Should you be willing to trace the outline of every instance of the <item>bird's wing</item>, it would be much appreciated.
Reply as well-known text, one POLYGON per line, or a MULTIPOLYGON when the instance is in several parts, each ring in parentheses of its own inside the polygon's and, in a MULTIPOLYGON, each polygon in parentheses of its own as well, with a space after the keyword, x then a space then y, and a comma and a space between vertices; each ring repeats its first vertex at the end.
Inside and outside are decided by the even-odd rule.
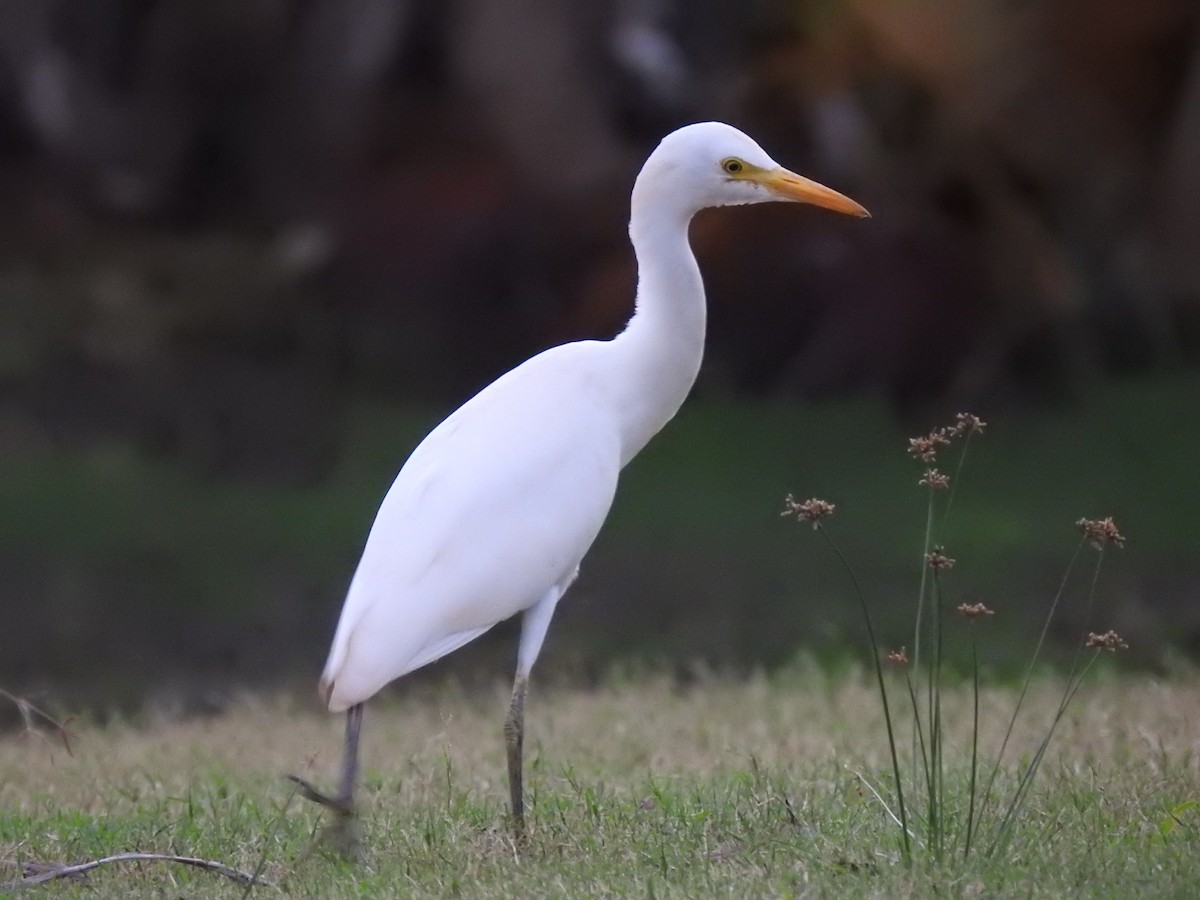
POLYGON ((585 342, 554 348, 511 371, 467 403, 436 428, 410 456, 381 505, 346 599, 323 680, 327 689, 349 703, 365 699, 389 681, 449 651, 538 601, 551 587, 569 577, 597 535, 613 499, 620 463, 619 439, 611 408, 592 373, 594 343, 585 342))

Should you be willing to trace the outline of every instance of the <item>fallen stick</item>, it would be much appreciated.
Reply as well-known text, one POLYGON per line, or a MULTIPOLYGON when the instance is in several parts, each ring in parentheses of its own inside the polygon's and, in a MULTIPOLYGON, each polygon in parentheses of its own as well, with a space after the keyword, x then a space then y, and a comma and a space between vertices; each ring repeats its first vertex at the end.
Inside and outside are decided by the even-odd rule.
POLYGON ((271 885, 251 874, 218 862, 199 858, 144 852, 127 852, 76 864, 62 866, 44 863, 35 864, 44 871, 5 883, 0 883, 0 890, 12 890, 41 884, 58 878, 75 876, 109 863, 129 861, 162 861, 191 866, 213 872, 250 887, 257 884, 267 886, 271 885))

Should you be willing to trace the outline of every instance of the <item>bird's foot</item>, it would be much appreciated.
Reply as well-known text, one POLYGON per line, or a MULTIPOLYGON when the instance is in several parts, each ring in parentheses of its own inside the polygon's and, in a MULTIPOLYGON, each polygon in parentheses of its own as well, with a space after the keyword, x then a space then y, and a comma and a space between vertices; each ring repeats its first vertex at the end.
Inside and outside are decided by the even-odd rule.
POLYGON ((336 817, 324 830, 320 838, 329 844, 337 855, 343 859, 355 863, 362 863, 365 859, 365 846, 361 837, 361 831, 358 818, 352 814, 336 817))
POLYGON ((334 820, 323 830, 321 838, 329 843, 338 855, 345 859, 357 862, 362 862, 364 848, 362 843, 359 822, 352 802, 346 798, 332 797, 320 791, 308 781, 298 776, 289 774, 286 778, 296 785, 298 792, 307 799, 331 810, 334 814, 334 820))
POLYGON ((297 786, 298 792, 307 799, 330 809, 339 817, 352 817, 355 815, 352 803, 343 798, 332 797, 320 791, 310 782, 294 774, 284 776, 290 781, 297 786))
POLYGON ((513 846, 518 853, 524 852, 529 846, 529 838, 525 826, 524 819, 512 821, 512 836, 513 846))

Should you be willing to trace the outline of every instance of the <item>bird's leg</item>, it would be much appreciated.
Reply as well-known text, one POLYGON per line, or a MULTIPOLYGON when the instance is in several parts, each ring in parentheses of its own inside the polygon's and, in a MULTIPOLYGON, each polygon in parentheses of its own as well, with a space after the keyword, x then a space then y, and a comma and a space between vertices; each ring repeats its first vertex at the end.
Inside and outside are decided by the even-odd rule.
POLYGON ((307 798, 332 810, 336 818, 328 830, 328 835, 339 852, 349 858, 356 858, 360 852, 359 830, 354 801, 354 790, 357 777, 359 740, 364 707, 361 703, 351 707, 347 712, 342 769, 337 794, 331 797, 316 789, 310 782, 295 775, 288 776, 297 786, 300 793, 307 798))
POLYGON ((523 616, 521 638, 517 656, 517 665, 509 711, 504 726, 507 751, 509 781, 514 831, 518 841, 523 841, 526 835, 523 794, 523 765, 524 709, 529 675, 539 653, 557 602, 578 573, 577 567, 544 595, 542 599, 527 610, 523 616))
POLYGON ((347 713, 342 769, 337 799, 345 815, 353 816, 355 812, 353 798, 358 769, 359 741, 364 708, 364 704, 360 703, 351 707, 347 713))
POLYGON ((348 710, 347 715, 344 750, 338 794, 331 796, 319 790, 310 782, 296 775, 287 775, 288 779, 297 785, 299 792, 307 799, 329 808, 341 817, 352 817, 354 813, 353 795, 358 765, 358 748, 363 709, 363 704, 357 704, 348 710))
POLYGON ((518 840, 523 840, 525 836, 524 805, 523 798, 523 753, 524 707, 528 681, 528 675, 518 670, 514 683, 508 715, 504 724, 504 733, 506 742, 509 782, 514 830, 518 840))

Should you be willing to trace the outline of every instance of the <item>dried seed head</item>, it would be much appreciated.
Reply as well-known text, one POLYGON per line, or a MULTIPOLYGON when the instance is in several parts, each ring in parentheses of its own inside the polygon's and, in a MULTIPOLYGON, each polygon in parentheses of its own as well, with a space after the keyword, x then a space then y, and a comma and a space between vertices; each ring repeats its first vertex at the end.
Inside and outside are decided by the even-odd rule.
POLYGON ((1088 648, 1092 648, 1114 652, 1120 649, 1127 649, 1128 645, 1114 630, 1110 630, 1102 634, 1098 634, 1089 632, 1085 645, 1088 648))
POLYGON ((933 429, 926 435, 909 439, 908 453, 914 458, 927 463, 934 462, 940 447, 949 445, 956 438, 983 432, 987 424, 977 416, 967 413, 958 413, 953 425, 933 429))
POLYGON ((936 459, 938 448, 949 444, 949 437, 946 429, 935 429, 926 435, 909 439, 908 453, 915 458, 927 463, 932 462, 936 459))
POLYGON ((968 604, 964 603, 956 607, 956 612, 961 616, 968 619, 975 619, 994 615, 994 611, 981 602, 973 604, 968 604))
POLYGON ((893 650, 888 652, 885 657, 888 662, 899 666, 903 666, 909 664, 909 659, 905 647, 902 647, 898 650, 893 650))
POLYGON ((936 571, 949 571, 955 566, 955 560, 944 555, 941 547, 935 547, 933 551, 925 555, 924 559, 927 565, 932 569, 936 571))
POLYGON ((981 433, 986 427, 987 423, 983 421, 977 416, 967 413, 957 413, 955 423, 952 427, 953 434, 957 436, 981 433))
POLYGON ((1124 546, 1125 538, 1120 533, 1111 516, 1098 520, 1090 520, 1083 518, 1077 521, 1076 525, 1095 549, 1103 550, 1106 544, 1112 544, 1120 548, 1124 546))
POLYGON ((801 502, 797 500, 789 493, 785 499, 785 509, 781 512, 781 516, 795 516, 798 520, 811 522, 814 528, 818 527, 819 521, 832 515, 836 507, 832 504, 820 499, 812 498, 801 502))
POLYGON ((936 446, 926 437, 909 438, 909 444, 908 453, 915 458, 925 462, 932 462, 936 457, 936 446))
POLYGON ((950 481, 949 476, 939 472, 936 468, 930 468, 925 471, 923 476, 917 484, 930 487, 933 490, 948 490, 950 481))

